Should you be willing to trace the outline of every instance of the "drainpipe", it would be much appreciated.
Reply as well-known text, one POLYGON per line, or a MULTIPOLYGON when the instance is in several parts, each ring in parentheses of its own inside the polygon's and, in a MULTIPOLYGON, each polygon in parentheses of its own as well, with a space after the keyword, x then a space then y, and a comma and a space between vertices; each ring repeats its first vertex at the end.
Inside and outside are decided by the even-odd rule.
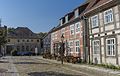
POLYGON ((89 43, 89 39, 88 34, 89 36, 89 31, 88 18, 87 19, 84 15, 83 18, 83 23, 84 21, 83 30, 83 39, 84 53, 84 61, 85 63, 89 62, 90 64, 90 56, 89 45, 88 47, 89 43), (89 60, 89 61, 88 62, 88 60, 89 60))

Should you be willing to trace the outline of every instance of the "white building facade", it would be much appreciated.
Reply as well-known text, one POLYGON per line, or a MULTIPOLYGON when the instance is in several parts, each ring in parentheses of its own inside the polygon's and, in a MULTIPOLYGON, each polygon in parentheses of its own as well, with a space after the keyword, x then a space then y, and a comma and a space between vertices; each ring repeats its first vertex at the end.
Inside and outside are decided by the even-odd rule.
POLYGON ((101 0, 96 3, 96 4, 92 6, 92 8, 85 13, 88 18, 89 24, 88 23, 89 27, 89 32, 90 44, 90 48, 91 62, 97 64, 107 64, 120 65, 120 1, 118 0, 101 0), (101 5, 100 3, 101 1, 101 5), (90 14, 91 13, 93 14, 90 14))

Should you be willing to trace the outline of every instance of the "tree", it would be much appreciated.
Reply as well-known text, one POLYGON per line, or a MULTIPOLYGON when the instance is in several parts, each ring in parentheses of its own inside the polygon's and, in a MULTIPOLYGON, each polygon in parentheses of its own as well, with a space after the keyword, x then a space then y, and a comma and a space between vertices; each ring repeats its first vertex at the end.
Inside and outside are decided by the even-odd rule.
POLYGON ((38 33, 38 34, 41 39, 48 33, 44 32, 45 33, 42 32, 38 33))
POLYGON ((7 44, 6 36, 7 38, 7 27, 5 25, 4 27, 0 27, 1 28, 0 31, 0 53, 1 51, 1 46, 5 44, 6 42, 7 44))
POLYGON ((8 28, 8 34, 10 32, 14 32, 15 30, 15 28, 8 28))
POLYGON ((3 29, 0 29, 0 45, 4 45, 7 41, 6 42, 7 32, 7 27, 5 25, 3 29))

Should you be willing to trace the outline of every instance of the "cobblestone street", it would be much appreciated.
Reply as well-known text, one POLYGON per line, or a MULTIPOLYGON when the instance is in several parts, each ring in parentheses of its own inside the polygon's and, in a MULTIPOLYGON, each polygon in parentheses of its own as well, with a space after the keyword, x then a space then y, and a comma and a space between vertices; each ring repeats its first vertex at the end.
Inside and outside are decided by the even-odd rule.
POLYGON ((120 74, 119 73, 120 73, 119 71, 117 72, 115 71, 108 70, 103 68, 103 69, 101 69, 99 68, 99 71, 98 68, 92 67, 88 65, 78 65, 78 64, 70 64, 70 63, 64 63, 63 65, 61 65, 61 62, 59 62, 55 60, 43 59, 42 57, 39 56, 35 57, 35 56, 28 57, 28 56, 18 56, 18 57, 17 56, 15 57, 8 56, 8 57, 3 57, 3 58, 1 58, 1 60, 0 60, 0 76, 119 76, 120 74), (119 75, 116 75, 114 74, 114 75, 112 75, 112 73, 110 73, 110 71, 116 73, 116 74, 119 74, 119 75))
POLYGON ((1 63, 0 62, 1 68, 0 70, 4 72, 1 72, 0 76, 89 76, 85 74, 74 70, 69 68, 68 67, 67 65, 63 65, 55 63, 53 63, 49 61, 41 59, 38 59, 34 57, 6 57, 5 56, 4 61, 5 62, 1 63), (5 69, 2 69, 3 68, 5 69))

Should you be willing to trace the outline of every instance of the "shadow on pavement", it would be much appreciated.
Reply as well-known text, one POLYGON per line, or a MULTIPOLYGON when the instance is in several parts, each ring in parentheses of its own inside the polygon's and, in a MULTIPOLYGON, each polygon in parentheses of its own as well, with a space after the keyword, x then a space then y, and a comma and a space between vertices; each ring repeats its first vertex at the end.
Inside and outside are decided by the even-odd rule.
POLYGON ((9 61, 0 61, 0 63, 9 63, 9 61))
POLYGON ((28 73, 29 76, 83 76, 81 75, 73 75, 67 74, 56 72, 49 71, 47 72, 36 72, 28 73))
POLYGON ((3 73, 9 70, 1 68, 0 68, 0 73, 3 73))
POLYGON ((49 65, 48 63, 44 63, 36 62, 17 62, 13 64, 38 64, 49 65))

